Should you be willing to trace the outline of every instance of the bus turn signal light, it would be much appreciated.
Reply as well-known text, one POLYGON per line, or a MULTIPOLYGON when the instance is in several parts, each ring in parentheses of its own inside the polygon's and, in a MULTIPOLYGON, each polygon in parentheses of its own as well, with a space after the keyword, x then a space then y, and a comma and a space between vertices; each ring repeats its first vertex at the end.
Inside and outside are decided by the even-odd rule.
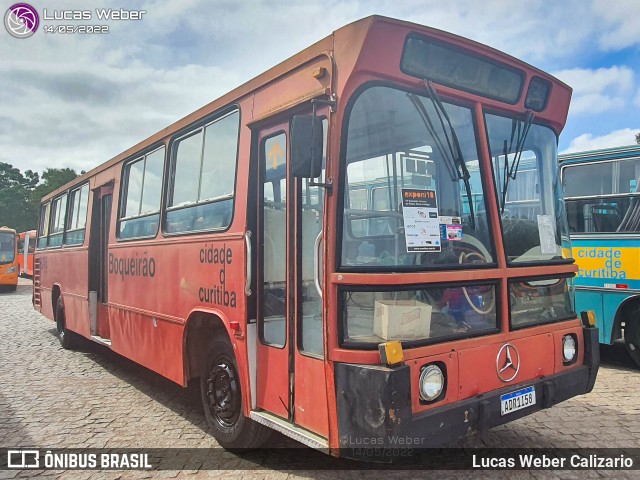
POLYGON ((378 346, 382 362, 388 366, 395 366, 400 364, 404 362, 404 357, 401 343, 398 341, 391 341, 389 342, 382 343, 378 346))
POLYGON ((592 309, 587 311, 582 311, 581 313, 581 317, 583 325, 588 328, 593 327, 595 327, 596 323, 596 318, 595 313, 592 309))

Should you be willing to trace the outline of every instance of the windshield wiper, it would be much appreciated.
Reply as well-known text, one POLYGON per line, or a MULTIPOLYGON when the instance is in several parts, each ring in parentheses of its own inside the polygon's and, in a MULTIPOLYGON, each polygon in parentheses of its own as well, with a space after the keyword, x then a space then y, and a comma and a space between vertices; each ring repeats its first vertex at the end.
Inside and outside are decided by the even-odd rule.
POLYGON ((441 137, 438 135, 424 106, 420 100, 416 95, 408 93, 409 98, 416 107, 422 119, 435 141, 442 155, 446 158, 449 163, 454 165, 456 174, 451 178, 456 178, 464 182, 469 207, 471 228, 475 228, 475 221, 473 201, 470 183, 470 174, 464 160, 460 144, 455 130, 448 114, 441 100, 430 81, 425 80, 424 82, 429 97, 440 122, 444 135, 448 149, 448 155, 446 154, 441 137))
POLYGON ((512 119, 512 127, 511 136, 508 149, 506 138, 504 141, 503 153, 505 158, 502 195, 501 214, 504 213, 507 192, 510 179, 516 180, 516 178, 525 142, 534 117, 533 113, 529 110, 527 112, 524 126, 520 120, 512 119), (512 153, 513 141, 517 129, 517 135, 513 161, 510 166, 508 155, 512 153))
POLYGON ((441 155, 445 160, 445 164, 449 172, 451 179, 454 180, 459 178, 459 172, 456 173, 455 163, 451 155, 451 148, 445 149, 443 142, 439 135, 436 133, 436 129, 432 122, 430 117, 424 105, 418 96, 412 93, 407 93, 406 95, 413 104, 430 134, 434 140, 435 145, 441 155))

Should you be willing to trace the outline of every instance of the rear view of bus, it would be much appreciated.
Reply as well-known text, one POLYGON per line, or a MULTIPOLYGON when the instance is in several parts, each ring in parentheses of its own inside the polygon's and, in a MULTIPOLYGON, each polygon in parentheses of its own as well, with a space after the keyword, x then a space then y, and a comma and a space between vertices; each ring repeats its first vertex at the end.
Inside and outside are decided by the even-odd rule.
POLYGON ((5 290, 16 290, 18 281, 19 269, 17 251, 17 238, 16 231, 5 226, 0 227, 0 289, 5 290))

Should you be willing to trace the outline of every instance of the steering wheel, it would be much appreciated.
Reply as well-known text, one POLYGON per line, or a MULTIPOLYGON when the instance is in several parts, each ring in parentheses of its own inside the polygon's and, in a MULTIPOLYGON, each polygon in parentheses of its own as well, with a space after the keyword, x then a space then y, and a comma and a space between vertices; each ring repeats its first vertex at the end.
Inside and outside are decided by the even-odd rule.
MULTIPOLYGON (((469 294, 468 289, 473 289, 474 295, 483 295, 491 291, 492 287, 484 287, 462 287, 462 289, 465 299, 470 307, 478 314, 483 315, 490 313, 493 309, 495 304, 495 296, 492 296, 488 306, 485 310, 483 310, 475 305, 469 294)), ((462 250, 459 255, 459 264, 472 263, 476 263, 478 262, 470 259, 477 259, 481 263, 488 263, 486 258, 482 253, 472 248, 471 251, 466 251, 462 250)))

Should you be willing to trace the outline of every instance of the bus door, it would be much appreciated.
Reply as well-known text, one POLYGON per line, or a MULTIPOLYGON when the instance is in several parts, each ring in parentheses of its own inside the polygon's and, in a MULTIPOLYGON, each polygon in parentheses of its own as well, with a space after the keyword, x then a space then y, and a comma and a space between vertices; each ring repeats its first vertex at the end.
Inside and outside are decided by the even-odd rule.
POLYGON ((90 318, 90 333, 93 338, 103 343, 110 344, 110 334, 107 302, 108 304, 108 249, 113 189, 113 185, 109 184, 93 190, 93 202, 89 248, 89 296, 90 318))
POLYGON ((36 234, 35 231, 28 231, 24 233, 23 248, 23 267, 20 272, 25 276, 33 277, 33 258, 35 247, 36 234))
POLYGON ((262 129, 258 134, 259 166, 257 225, 257 274, 256 309, 258 327, 256 405, 259 409, 271 413, 292 424, 303 427, 324 437, 328 436, 328 426, 324 356, 322 301, 320 286, 322 230, 325 191, 316 186, 309 186, 307 180, 293 178, 289 172, 289 120, 262 129))

